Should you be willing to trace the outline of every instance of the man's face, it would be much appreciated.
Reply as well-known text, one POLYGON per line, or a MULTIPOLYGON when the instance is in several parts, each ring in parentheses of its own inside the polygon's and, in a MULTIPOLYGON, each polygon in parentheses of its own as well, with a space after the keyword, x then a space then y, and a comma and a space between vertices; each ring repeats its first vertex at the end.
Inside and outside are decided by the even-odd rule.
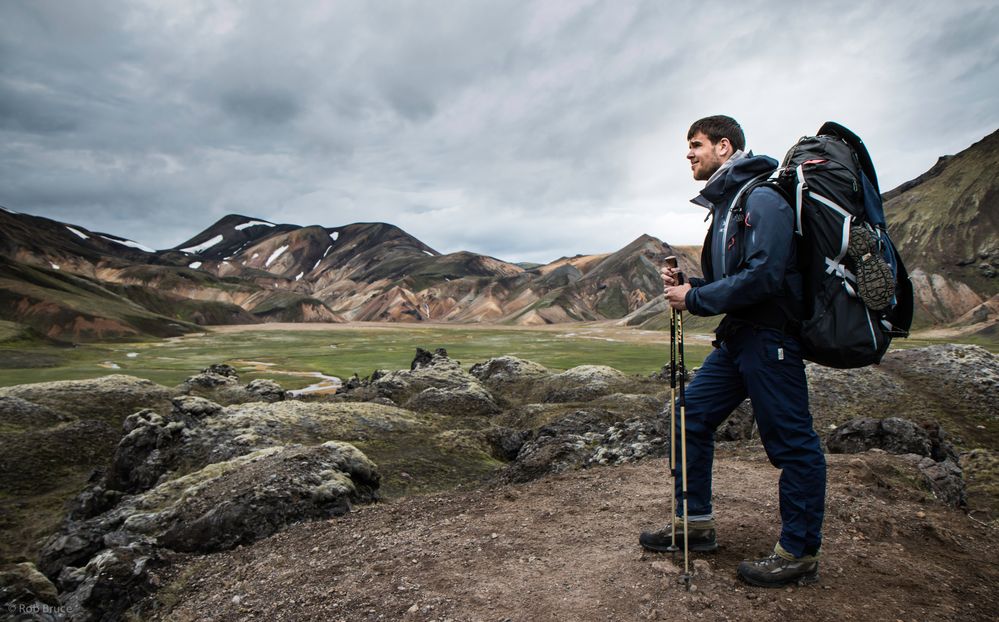
POLYGON ((712 143, 708 137, 702 132, 698 131, 688 142, 689 150, 686 157, 690 162, 694 180, 706 181, 720 168, 722 164, 730 158, 733 152, 731 144, 727 138, 722 138, 716 143, 712 143))

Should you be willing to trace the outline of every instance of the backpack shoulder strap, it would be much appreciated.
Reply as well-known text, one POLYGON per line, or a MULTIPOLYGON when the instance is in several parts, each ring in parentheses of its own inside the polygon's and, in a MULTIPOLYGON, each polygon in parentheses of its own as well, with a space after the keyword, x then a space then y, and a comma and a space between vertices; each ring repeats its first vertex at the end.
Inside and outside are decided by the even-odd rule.
MULTIPOLYGON (((785 293, 773 297, 770 301, 753 305, 736 313, 735 317, 754 325, 762 326, 796 334, 799 329, 801 312, 785 293)), ((751 193, 761 187, 771 188, 789 203, 787 193, 773 176, 779 173, 780 169, 771 173, 766 173, 752 179, 741 187, 730 207, 732 217, 737 225, 737 234, 743 239, 746 229, 746 204, 751 193)), ((739 265, 745 267, 746 261, 744 243, 740 241, 737 246, 742 254, 739 265)))
POLYGON ((731 211, 740 225, 744 224, 745 218, 745 208, 749 195, 755 190, 760 187, 769 187, 775 191, 786 201, 791 204, 786 192, 770 173, 756 177, 745 184, 739 191, 733 201, 731 211))

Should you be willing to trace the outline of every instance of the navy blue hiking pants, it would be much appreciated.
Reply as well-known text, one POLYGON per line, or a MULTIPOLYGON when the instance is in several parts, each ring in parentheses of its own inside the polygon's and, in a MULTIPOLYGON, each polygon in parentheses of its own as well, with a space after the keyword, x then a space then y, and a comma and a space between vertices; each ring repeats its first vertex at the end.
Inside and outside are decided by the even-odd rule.
MULTIPOLYGON (((746 397, 750 398, 763 445, 771 463, 782 471, 779 480, 779 498, 782 529, 779 542, 786 551, 797 557, 815 554, 820 547, 826 484, 826 462, 809 411, 806 379, 799 343, 793 338, 777 331, 744 326, 723 341, 706 359, 685 392, 686 441, 687 445, 688 515, 691 519, 712 514, 712 472, 715 430, 746 397)), ((682 480, 680 476, 680 412, 678 403, 676 425, 677 453, 676 493, 678 513, 682 513, 682 480)))

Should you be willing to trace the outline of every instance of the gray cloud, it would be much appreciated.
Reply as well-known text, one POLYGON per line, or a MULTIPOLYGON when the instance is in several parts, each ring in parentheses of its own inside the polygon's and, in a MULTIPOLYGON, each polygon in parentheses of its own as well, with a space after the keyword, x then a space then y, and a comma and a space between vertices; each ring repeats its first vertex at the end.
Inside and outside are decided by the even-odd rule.
POLYGON ((301 106, 296 97, 291 93, 275 89, 246 88, 229 91, 223 94, 221 102, 224 112, 239 117, 251 125, 281 125, 291 120, 299 113, 301 106))
POLYGON ((9 84, 0 84, 0 128, 11 133, 41 134, 64 133, 78 129, 78 116, 69 102, 62 101, 53 95, 43 95, 32 93, 27 89, 21 89, 9 84))
POLYGON ((686 129, 692 119, 722 111, 741 120, 754 150, 780 156, 790 143, 832 118, 865 136, 886 189, 923 173, 939 156, 962 149, 999 127, 999 9, 994 2, 842 3, 830 5, 759 1, 729 5, 640 2, 313 2, 290 6, 271 2, 106 2, 79 3, 49 1, 0 3, 0 205, 131 237, 151 246, 172 247, 227 213, 238 212, 274 221, 328 225, 377 220, 395 223, 441 251, 472 250, 511 260, 543 261, 580 252, 612 252, 645 232, 674 243, 700 243, 703 212, 686 202, 698 189, 684 163, 686 129))

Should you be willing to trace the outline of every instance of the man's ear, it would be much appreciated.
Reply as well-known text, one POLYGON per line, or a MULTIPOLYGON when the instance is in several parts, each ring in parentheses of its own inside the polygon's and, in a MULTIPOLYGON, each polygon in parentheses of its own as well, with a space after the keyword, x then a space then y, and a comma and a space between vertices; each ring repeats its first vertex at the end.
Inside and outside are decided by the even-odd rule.
POLYGON ((715 145, 717 151, 719 156, 727 158, 733 155, 734 151, 733 147, 731 143, 727 137, 722 137, 715 145))

